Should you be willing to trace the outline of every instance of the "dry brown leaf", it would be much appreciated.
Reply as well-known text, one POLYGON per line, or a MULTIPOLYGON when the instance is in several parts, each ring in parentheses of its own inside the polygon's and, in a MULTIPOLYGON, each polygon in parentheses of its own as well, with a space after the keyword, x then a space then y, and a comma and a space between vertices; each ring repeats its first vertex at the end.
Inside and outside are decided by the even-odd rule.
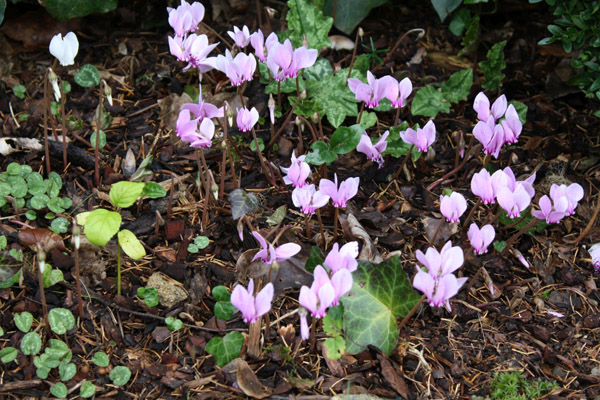
POLYGON ((405 398, 409 398, 409 390, 407 385, 403 378, 398 374, 397 370, 388 358, 388 357, 381 353, 377 353, 377 357, 379 360, 382 374, 384 378, 391 387, 401 396, 405 398))
POLYGON ((65 251, 67 250, 62 239, 62 237, 54 232, 44 228, 36 228, 32 229, 22 229, 18 234, 18 240, 21 245, 35 249, 40 248, 46 252, 50 252, 52 249, 56 248, 61 251, 65 251))
POLYGON ((238 385, 247 396, 258 399, 262 399, 271 395, 272 389, 267 387, 262 384, 254 372, 245 361, 240 359, 237 365, 237 381, 238 385))
POLYGON ((158 100, 160 110, 159 119, 164 119, 166 131, 176 129, 176 124, 179 114, 182 105, 186 103, 192 103, 192 98, 186 93, 182 93, 181 96, 174 93, 170 94, 170 95, 158 100))
POLYGON ((348 228, 353 236, 361 240, 363 244, 359 257, 360 260, 365 260, 377 264, 381 263, 383 259, 380 254, 369 235, 364 228, 353 214, 348 214, 347 221, 348 228))

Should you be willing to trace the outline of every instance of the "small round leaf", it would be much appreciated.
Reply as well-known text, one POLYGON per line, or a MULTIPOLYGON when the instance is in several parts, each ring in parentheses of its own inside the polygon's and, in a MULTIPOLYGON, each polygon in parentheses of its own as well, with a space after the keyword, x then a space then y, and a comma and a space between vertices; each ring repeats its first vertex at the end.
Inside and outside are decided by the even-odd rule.
POLYGON ((65 384, 61 382, 57 383, 53 386, 50 389, 51 394, 58 398, 66 398, 68 393, 68 392, 67 388, 65 384))
POLYGON ((75 75, 74 78, 75 82, 81 86, 88 88, 100 84, 100 74, 97 68, 93 65, 89 64, 84 64, 81 68, 75 75))
POLYGON ((53 332, 60 335, 64 334, 75 326, 75 319, 73 315, 70 310, 62 308, 56 308, 49 311, 48 316, 50 327, 53 332))
POLYGON ((22 339, 20 344, 21 350, 25 355, 34 355, 38 354, 41 349, 42 345, 41 339, 40 335, 36 332, 30 332, 25 334, 22 339))
POLYGON ((108 355, 104 352, 96 352, 93 357, 92 360, 97 366, 102 367, 108 367, 109 363, 109 359, 108 355))
POLYGON ((18 351, 16 348, 12 347, 6 347, 1 350, 0 351, 0 360, 4 363, 8 363, 16 359, 17 355, 18 355, 18 351))
POLYGON ((88 398, 93 396, 94 395, 96 391, 96 387, 92 382, 86 381, 81 385, 80 390, 80 397, 84 398, 88 398))
POLYGON ((117 366, 110 372, 109 377, 115 386, 122 386, 126 384, 129 380, 131 376, 131 372, 128 367, 122 366, 117 366))
POLYGON ((14 322, 18 329, 25 333, 29 332, 33 322, 33 318, 32 314, 26 311, 14 315, 14 322))

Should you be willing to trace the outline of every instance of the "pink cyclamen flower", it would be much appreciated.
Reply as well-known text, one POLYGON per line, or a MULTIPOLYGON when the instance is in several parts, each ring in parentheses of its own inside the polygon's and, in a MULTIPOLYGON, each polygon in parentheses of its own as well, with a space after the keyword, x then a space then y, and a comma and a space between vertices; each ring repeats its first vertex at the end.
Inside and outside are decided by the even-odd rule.
POLYGON ((238 128, 241 132, 251 131, 254 126, 258 121, 259 117, 258 111, 253 106, 250 111, 246 108, 238 109, 237 114, 236 120, 238 128))
POLYGON ((595 270, 596 273, 600 272, 600 242, 591 246, 588 251, 592 259, 592 262, 594 266, 595 270))
POLYGON ((292 243, 288 243, 275 247, 264 239, 261 234, 253 230, 252 234, 261 246, 261 250, 256 253, 252 260, 261 259, 265 264, 270 265, 274 262, 280 262, 288 259, 300 252, 301 248, 298 244, 292 243))
POLYGON ((411 80, 407 77, 403 79, 399 82, 391 76, 389 80, 384 81, 384 83, 387 83, 385 93, 385 97, 390 100, 392 108, 400 108, 405 106, 405 100, 409 97, 411 93, 413 88, 411 80))
POLYGON ((187 109, 182 109, 178 117, 176 128, 177 134, 181 139, 183 141, 190 143, 190 146, 196 148, 206 148, 211 146, 215 128, 214 124, 211 119, 207 118, 201 119, 202 118, 191 119, 190 111, 187 109))
POLYGON ((484 168, 479 172, 474 174, 471 181, 471 190, 473 194, 479 197, 484 204, 489 204, 494 203, 495 199, 495 193, 492 184, 491 176, 489 172, 484 168))
POLYGON ((498 158, 501 148, 505 142, 504 137, 504 132, 502 126, 499 124, 495 124, 491 117, 487 122, 479 121, 473 129, 473 135, 483 146, 483 150, 485 154, 490 154, 494 156, 494 158, 498 158))
POLYGON ((266 64, 273 74, 273 78, 278 81, 283 81, 287 78, 291 78, 296 77, 300 69, 307 68, 314 64, 319 52, 315 49, 309 49, 305 47, 300 47, 294 50, 289 39, 286 39, 283 44, 273 40, 272 42, 267 44, 267 60, 266 64))
POLYGON ((185 38, 181 37, 168 37, 170 51, 178 60, 188 62, 188 65, 182 70, 186 71, 190 68, 193 67, 197 68, 200 73, 203 73, 213 69, 216 67, 216 57, 208 57, 208 55, 219 43, 209 45, 207 36, 203 34, 199 35, 193 33, 185 38))
POLYGON ((523 126, 519 118, 519 116, 514 106, 510 104, 507 109, 504 118, 501 122, 501 127, 502 125, 504 135, 504 139, 506 143, 511 144, 516 143, 522 131, 523 126))
POLYGON ((514 218, 520 216, 521 212, 527 208, 530 204, 531 198, 522 184, 518 183, 513 191, 507 186, 500 188, 497 194, 497 200, 501 207, 506 211, 509 218, 514 218))
POLYGON ((433 143, 436 139, 436 129, 433 121, 431 119, 423 128, 419 128, 418 127, 416 131, 410 127, 405 131, 401 131, 400 135, 403 141, 409 144, 416 146, 417 150, 421 152, 427 152, 429 148, 433 143))
POLYGON ((311 311, 312 316, 316 318, 322 318, 330 306, 334 306, 338 304, 340 298, 352 289, 353 279, 350 271, 343 269, 337 272, 330 278, 328 274, 321 265, 317 265, 313 273, 314 277, 314 281, 310 288, 302 286, 299 297, 299 303, 308 310, 311 311))
POLYGON ((293 184, 297 188, 302 187, 308 184, 307 179, 311 175, 311 171, 310 167, 308 163, 304 162, 305 154, 297 158, 296 157, 294 152, 292 152, 291 160, 291 164, 289 168, 280 167, 282 171, 287 174, 282 178, 286 184, 293 184))
POLYGON ((236 285, 231 294, 230 301, 242 314, 245 323, 255 323, 263 315, 269 312, 271 308, 271 303, 273 298, 274 290, 272 283, 268 283, 255 297, 253 296, 254 288, 253 280, 250 279, 247 290, 241 285, 236 285))
POLYGON ((333 203, 334 207, 338 208, 342 207, 346 207, 348 201, 357 194, 359 185, 359 177, 354 177, 348 178, 340 183, 339 188, 338 185, 337 174, 334 174, 334 181, 326 179, 321 179, 319 183, 319 190, 330 197, 333 203))
MULTIPOLYGON (((462 266, 464 262, 464 254, 462 250, 459 246, 452 246, 452 242, 448 241, 443 247, 441 252, 438 252, 434 247, 429 247, 425 253, 417 249, 416 256, 417 260, 424 266, 427 268, 428 272, 434 279, 438 279, 447 274, 452 273, 462 266)), ((417 268, 418 272, 421 269, 417 268)))
POLYGON ((495 237, 495 231, 492 225, 484 225, 481 229, 474 223, 472 223, 468 231, 468 237, 472 247, 473 247, 476 254, 483 254, 487 252, 488 247, 493 241, 495 237))
POLYGON ((168 19, 169 23, 174 30, 176 35, 180 37, 188 33, 196 30, 198 25, 203 19, 205 12, 204 6, 199 2, 195 2, 191 4, 188 3, 184 0, 182 0, 180 6, 174 9, 175 8, 166 7, 169 14, 168 19))
POLYGON ((188 110, 194 114, 196 118, 200 118, 201 120, 205 118, 220 118, 224 116, 224 112, 223 107, 219 108, 212 104, 203 101, 201 90, 199 93, 198 104, 194 103, 186 103, 181 106, 181 110, 188 110))
POLYGON ((493 123, 503 116, 507 108, 507 102, 506 98, 503 94, 495 100, 490 110, 490 102, 484 92, 480 92, 476 97, 474 101, 473 107, 477 114, 477 118, 481 121, 485 122, 489 122, 491 116, 491 118, 493 123))
POLYGON ((357 151, 362 153, 366 155, 369 160, 374 161, 378 163, 379 168, 382 168, 383 164, 383 157, 381 153, 387 148, 387 142, 386 140, 389 134, 389 131, 387 131, 383 134, 374 146, 372 142, 366 131, 363 131, 360 141, 356 148, 357 151))
POLYGON ((460 218, 467 208, 467 204, 464 196, 457 192, 453 192, 448 196, 440 195, 440 210, 442 214, 447 220, 449 222, 458 222, 460 218))
POLYGON ((469 278, 456 278, 454 274, 447 274, 437 280, 428 273, 421 270, 415 275, 413 282, 413 287, 419 290, 425 294, 431 307, 438 307, 443 306, 450 312, 451 308, 449 300, 456 295, 461 287, 469 278))
POLYGON ((300 307, 298 311, 298 314, 300 318, 301 336, 301 340, 306 340, 310 337, 310 333, 308 324, 307 319, 307 311, 304 307, 300 307))
POLYGON ((566 197, 560 197, 555 200, 553 205, 552 201, 546 194, 539 199, 540 210, 536 210, 532 211, 532 215, 537 218, 545 221, 549 224, 554 223, 558 223, 561 219, 567 215, 566 212, 569 205, 568 201, 566 197))
POLYGON ((355 271, 358 266, 358 261, 355 259, 359 256, 358 242, 355 241, 344 244, 340 249, 338 243, 334 243, 331 250, 326 257, 323 263, 326 266, 334 273, 342 269, 346 269, 351 272, 355 271))
POLYGON ((294 205, 302 210, 302 213, 312 215, 318 209, 326 205, 329 200, 329 196, 316 189, 314 184, 311 184, 300 187, 296 187, 292 192, 292 200, 294 205))
POLYGON ((553 184, 550 189, 550 196, 556 205, 559 198, 563 197, 567 200, 568 206, 567 205, 566 215, 573 215, 578 203, 584 196, 584 192, 582 186, 576 183, 573 183, 568 186, 563 184, 561 185, 553 184))
POLYGON ((220 71, 226 74, 233 86, 238 86, 245 81, 250 81, 253 79, 253 75, 256 69, 256 60, 252 54, 238 53, 234 59, 228 49, 227 51, 226 49, 225 56, 219 54, 216 59, 216 68, 220 71))
POLYGON ((241 30, 237 26, 233 26, 233 31, 227 31, 228 35, 233 39, 236 45, 241 48, 245 48, 250 42, 250 33, 248 28, 245 24, 241 30))
POLYGON ((535 190, 533 186, 536 177, 535 173, 526 179, 521 181, 517 181, 515 177, 514 173, 510 167, 507 167, 502 170, 498 170, 492 174, 491 179, 493 189, 497 198, 498 193, 501 188, 506 186, 512 191, 516 190, 517 185, 522 185, 525 190, 528 194, 531 200, 535 194, 535 190))
POLYGON ((361 80, 354 78, 348 78, 348 87, 355 95, 355 99, 364 102, 367 108, 373 108, 378 106, 381 99, 382 99, 386 96, 386 92, 388 88, 388 84, 392 84, 391 79, 396 80, 389 76, 378 79, 369 71, 367 71, 367 83, 363 83, 361 80))
POLYGON ((255 50, 254 55, 258 58, 260 62, 266 62, 266 53, 264 36, 261 30, 259 29, 250 35, 250 43, 255 50))

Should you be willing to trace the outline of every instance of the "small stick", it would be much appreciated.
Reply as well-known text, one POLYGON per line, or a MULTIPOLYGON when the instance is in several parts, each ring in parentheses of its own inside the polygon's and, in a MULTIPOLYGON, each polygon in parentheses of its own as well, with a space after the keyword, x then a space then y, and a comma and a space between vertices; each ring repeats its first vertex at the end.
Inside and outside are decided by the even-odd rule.
POLYGON ((392 180, 393 180, 397 179, 400 175, 400 174, 408 160, 411 155, 412 151, 414 147, 414 143, 409 149, 408 153, 405 156, 402 163, 401 164, 392 178, 392 180))
POLYGON ((76 221, 73 226, 72 237, 72 242, 74 250, 75 256, 75 265, 76 287, 79 302, 78 303, 78 308, 79 316, 82 321, 84 316, 83 305, 83 299, 81 289, 81 280, 79 261, 80 234, 80 230, 78 225, 76 221))
POLYGON ((470 152, 474 149, 478 149, 481 145, 471 146, 473 142, 474 138, 472 135, 469 145, 469 150, 466 151, 465 156, 463 160, 460 165, 455 168, 451 171, 446 174, 441 178, 429 185, 427 188, 428 191, 431 191, 437 186, 443 182, 449 177, 454 175, 466 164, 469 159, 470 152))
POLYGON ((500 255, 505 256, 508 251, 511 247, 512 245, 520 236, 539 223, 542 220, 536 219, 538 218, 533 217, 531 221, 515 234, 510 238, 506 241, 506 245, 504 249, 502 251, 500 255))
POLYGON ((100 131, 100 127, 101 119, 103 104, 102 90, 100 90, 98 110, 96 116, 96 138, 94 152, 94 170, 95 184, 98 188, 100 184, 99 169, 99 153, 100 131))
POLYGON ((270 172, 271 170, 267 168, 263 159, 261 151, 259 147, 259 143, 257 137, 254 127, 253 127, 251 131, 252 131, 253 138, 256 148, 257 155, 259 159, 262 168, 267 180, 271 185, 276 186, 276 184, 273 177, 270 172))
POLYGON ((321 209, 317 209, 316 211, 319 224, 320 235, 322 240, 322 246, 325 247, 326 245, 326 238, 325 240, 323 225, 320 210, 321 209))
MULTIPOLYGON (((61 117, 62 139, 63 151, 63 162, 65 171, 67 167, 67 144, 66 140, 67 130, 65 115, 66 93, 62 89, 61 102, 61 117)), ((61 80, 61 85, 64 88, 63 82, 61 80)))
POLYGON ((362 31, 362 28, 359 27, 357 30, 357 33, 356 33, 354 46, 351 60, 348 73, 345 84, 346 87, 348 84, 348 80, 351 76, 351 74, 355 60, 358 43, 359 35, 362 31))
POLYGON ((249 328, 248 345, 248 349, 247 351, 249 356, 254 359, 258 359, 260 355, 260 344, 261 328, 262 316, 255 322, 250 324, 249 328))
POLYGON ((360 124, 360 123, 364 109, 365 103, 363 102, 362 101, 360 111, 357 119, 356 124, 360 124))
POLYGON ((472 208, 470 212, 467 216, 463 224, 463 232, 466 231, 466 230, 471 219, 477 209, 480 205, 481 204, 481 200, 479 197, 477 201, 475 204, 472 208))
POLYGON ((271 148, 277 139, 282 133, 289 122, 293 113, 293 112, 298 104, 299 101, 301 96, 298 96, 292 108, 288 113, 288 115, 286 119, 280 128, 276 133, 271 139, 266 147, 267 148, 271 148))
POLYGON ((210 200, 211 195, 210 190, 210 186, 209 171, 207 163, 203 152, 201 148, 199 151, 203 165, 204 169, 204 173, 205 195, 203 207, 202 222, 202 227, 203 233, 206 228, 209 222, 208 217, 208 207, 210 200))
POLYGON ((44 79, 44 105, 45 103, 44 112, 44 140, 45 158, 46 170, 46 174, 48 177, 51 171, 50 158, 47 129, 48 131, 48 118, 50 111, 50 105, 48 83, 48 71, 47 69, 44 79))
POLYGON ((445 221, 443 215, 438 226, 431 241, 431 243, 434 247, 435 245, 436 239, 438 235, 439 231, 440 233, 441 228, 445 221))
POLYGON ((37 267, 38 273, 38 277, 40 293, 41 300, 42 304, 44 319, 45 326, 49 336, 51 333, 48 316, 48 311, 45 294, 45 289, 43 283, 42 270, 45 266, 46 255, 43 249, 42 249, 38 243, 38 269, 37 267))
POLYGON ((314 352, 315 351, 316 337, 316 322, 317 320, 313 315, 311 319, 310 339, 310 352, 314 352))
POLYGON ((402 328, 406 323, 414 314, 418 309, 422 303, 426 300, 426 295, 422 295, 418 302, 413 307, 409 312, 402 320, 399 324, 398 327, 398 331, 402 329, 402 328))

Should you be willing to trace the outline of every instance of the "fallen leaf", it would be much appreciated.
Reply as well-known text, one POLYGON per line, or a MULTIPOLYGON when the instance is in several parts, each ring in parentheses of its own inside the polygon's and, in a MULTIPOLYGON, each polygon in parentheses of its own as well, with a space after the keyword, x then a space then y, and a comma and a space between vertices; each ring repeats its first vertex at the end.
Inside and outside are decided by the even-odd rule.
POLYGON ((244 360, 239 360, 237 367, 237 381, 238 385, 247 396, 258 399, 262 399, 271 395, 272 389, 265 386, 259 380, 254 372, 244 360))
POLYGON ((21 245, 35 249, 40 248, 47 253, 51 250, 55 248, 61 251, 65 251, 67 250, 62 239, 62 237, 54 232, 44 228, 35 228, 33 229, 22 229, 18 234, 18 240, 21 245))
MULTIPOLYGON (((440 231, 437 235, 436 239, 436 243, 443 243, 447 242, 450 237, 458 232, 458 223, 447 223, 443 218, 439 219, 431 217, 424 217, 421 219, 427 238, 431 242, 440 224, 442 224, 440 231)), ((435 246, 435 243, 432 244, 435 246)))
POLYGON ((405 398, 409 398, 409 390, 407 385, 403 378, 397 373, 397 370, 385 354, 381 353, 377 353, 377 357, 380 363, 381 371, 382 374, 387 383, 401 396, 405 398))
POLYGON ((192 103, 193 101, 191 97, 185 92, 180 95, 173 93, 157 101, 159 105, 160 110, 159 119, 164 119, 165 125, 165 130, 173 130, 176 128, 176 124, 179 114, 182 105, 186 103, 192 103))
POLYGON ((364 228, 353 214, 348 214, 347 221, 347 225, 350 232, 353 236, 363 241, 363 245, 358 258, 362 260, 368 261, 372 263, 377 264, 381 263, 383 259, 380 254, 369 235, 364 228))

